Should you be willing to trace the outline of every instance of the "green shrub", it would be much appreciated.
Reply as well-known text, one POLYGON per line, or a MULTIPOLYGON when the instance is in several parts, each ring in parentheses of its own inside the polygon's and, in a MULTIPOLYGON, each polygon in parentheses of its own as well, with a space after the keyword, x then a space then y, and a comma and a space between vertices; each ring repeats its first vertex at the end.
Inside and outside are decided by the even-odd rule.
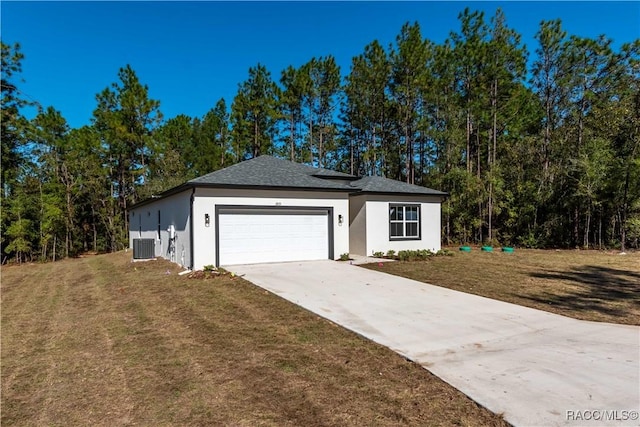
MULTIPOLYGON (((445 255, 450 256, 454 254, 448 250, 443 251, 441 250, 436 253, 429 249, 420 249, 418 250, 403 250, 398 252, 396 259, 403 261, 427 260, 435 256, 441 256, 445 255)), ((390 251, 387 253, 387 257, 392 257, 395 251, 390 251)))
POLYGON ((521 236, 517 239, 519 245, 525 248, 534 249, 539 248, 541 245, 540 239, 537 237, 533 231, 530 231, 529 233, 523 236, 521 236))
POLYGON ((376 258, 380 258, 384 257, 384 253, 380 251, 373 252, 372 256, 376 258))
POLYGON ((350 258, 349 253, 343 253, 342 255, 341 253, 339 260, 342 261, 346 261, 350 260, 350 258))
POLYGON ((394 258, 396 253, 396 251, 394 250, 388 250, 386 256, 390 258, 394 258))
POLYGON ((418 259, 423 260, 425 260, 433 256, 434 256, 434 254, 431 250, 427 249, 422 249, 424 250, 419 250, 415 251, 415 255, 418 259))
POLYGON ((447 249, 441 249, 434 255, 439 256, 453 256, 454 254, 453 252, 447 249))

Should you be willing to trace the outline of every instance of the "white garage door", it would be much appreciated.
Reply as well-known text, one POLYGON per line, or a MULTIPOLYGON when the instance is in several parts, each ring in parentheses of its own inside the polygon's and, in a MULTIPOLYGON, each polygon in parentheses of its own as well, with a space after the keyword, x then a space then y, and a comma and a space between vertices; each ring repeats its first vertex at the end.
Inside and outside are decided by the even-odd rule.
POLYGON ((220 211, 218 218, 218 243, 219 265, 223 265, 329 259, 329 210, 302 210, 230 209, 220 211))

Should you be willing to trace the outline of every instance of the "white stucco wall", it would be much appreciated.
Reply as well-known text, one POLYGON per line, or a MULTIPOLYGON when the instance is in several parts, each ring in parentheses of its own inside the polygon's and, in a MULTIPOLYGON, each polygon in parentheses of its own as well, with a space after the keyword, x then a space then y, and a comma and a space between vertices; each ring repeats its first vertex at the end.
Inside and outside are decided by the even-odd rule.
MULTIPOLYGON (((368 194, 349 197, 348 193, 268 190, 219 189, 197 188, 194 195, 193 212, 194 257, 192 266, 197 270, 216 262, 215 234, 216 206, 242 205, 247 206, 324 207, 333 209, 333 255, 336 260, 343 253, 370 255, 374 252, 426 249, 436 251, 441 248, 441 202, 439 197, 374 195, 368 194), (411 240, 393 241, 389 239, 389 203, 421 204, 421 240, 411 240), (205 226, 205 214, 209 215, 210 220, 209 227, 205 226), (343 219, 343 224, 338 223, 341 215, 343 219)), ((133 238, 154 238, 156 255, 173 261, 185 267, 191 267, 190 216, 190 203, 192 188, 179 193, 141 206, 130 211, 129 247, 133 247, 133 238), (175 226, 176 234, 174 251, 170 251, 168 227, 175 226), (158 239, 158 210, 161 218, 160 235, 158 239)))
POLYGON ((348 194, 340 192, 321 192, 299 191, 231 189, 196 188, 193 210, 194 226, 194 269, 202 269, 203 265, 215 264, 216 260, 215 237, 216 223, 215 211, 216 206, 233 205, 255 206, 306 207, 322 207, 333 208, 333 228, 334 244, 333 253, 336 260, 341 254, 349 252, 349 207, 348 194), (205 226, 205 214, 209 214, 210 222, 209 227, 205 226), (339 216, 343 217, 343 224, 339 225, 339 216))
POLYGON ((191 190, 187 190, 182 192, 141 206, 130 210, 129 215, 130 224, 129 231, 129 247, 133 249, 133 238, 153 238, 155 242, 155 255, 170 260, 188 268, 191 260, 189 219, 191 190), (171 246, 168 229, 172 225, 176 228, 175 238, 171 246), (158 210, 160 214, 160 236, 158 236, 158 210))
POLYGON ((351 253, 361 255, 367 254, 366 243, 366 218, 367 218, 365 206, 366 198, 365 194, 358 196, 351 196, 349 208, 349 244, 351 253))
POLYGON ((366 253, 352 252, 364 255, 371 255, 375 252, 381 252, 407 250, 427 249, 437 251, 441 249, 441 202, 439 197, 370 195, 365 195, 366 199, 364 210, 366 210, 366 235, 365 239, 366 253), (420 204, 420 218, 421 240, 389 240, 389 203, 420 204))

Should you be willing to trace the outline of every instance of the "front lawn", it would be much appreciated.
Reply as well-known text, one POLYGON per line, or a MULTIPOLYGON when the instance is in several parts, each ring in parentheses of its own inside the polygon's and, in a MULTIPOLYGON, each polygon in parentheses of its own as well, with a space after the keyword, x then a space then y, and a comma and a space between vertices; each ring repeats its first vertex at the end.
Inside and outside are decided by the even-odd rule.
POLYGON ((2 302, 1 319, 1 425, 54 425, 77 426, 97 425, 328 426, 477 425, 506 426, 502 418, 481 407, 421 367, 388 350, 296 306, 237 277, 226 276, 205 280, 178 276, 177 266, 165 261, 130 263, 131 253, 118 253, 38 265, 3 267, 1 289, 2 302))
POLYGON ((491 252, 482 252, 476 247, 469 253, 457 252, 454 247, 449 249, 454 252, 453 256, 433 257, 426 261, 384 263, 382 266, 371 264, 365 267, 448 288, 551 312, 579 319, 626 324, 640 325, 640 252, 621 255, 615 251, 543 250, 517 250, 513 253, 491 252))

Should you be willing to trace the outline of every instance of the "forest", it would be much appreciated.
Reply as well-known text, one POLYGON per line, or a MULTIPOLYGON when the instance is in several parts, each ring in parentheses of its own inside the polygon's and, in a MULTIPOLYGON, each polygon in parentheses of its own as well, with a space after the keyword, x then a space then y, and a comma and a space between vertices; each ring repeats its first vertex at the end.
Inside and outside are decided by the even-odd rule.
POLYGON ((149 90, 129 64, 122 67, 104 89, 97 88, 95 109, 89 125, 72 129, 55 106, 43 106, 20 91, 22 67, 29 55, 22 52, 18 41, 2 43, 1 168, 1 235, 2 263, 55 260, 84 253, 117 251, 127 247, 127 209, 133 204, 190 179, 262 154, 359 175, 378 175, 449 192, 442 206, 442 236, 444 244, 487 244, 539 248, 637 249, 640 245, 640 40, 631 41, 614 50, 613 41, 603 35, 594 40, 567 34, 560 20, 541 21, 531 50, 524 45, 516 29, 509 27, 501 9, 489 17, 467 8, 459 14, 459 25, 441 45, 425 38, 418 23, 405 23, 389 47, 372 40, 352 61, 348 70, 341 70, 333 56, 314 57, 298 68, 291 66, 275 74, 259 63, 249 69, 233 100, 220 99, 203 117, 163 117, 160 100, 149 99, 149 90), (27 105, 38 108, 33 119, 23 115, 27 105))

